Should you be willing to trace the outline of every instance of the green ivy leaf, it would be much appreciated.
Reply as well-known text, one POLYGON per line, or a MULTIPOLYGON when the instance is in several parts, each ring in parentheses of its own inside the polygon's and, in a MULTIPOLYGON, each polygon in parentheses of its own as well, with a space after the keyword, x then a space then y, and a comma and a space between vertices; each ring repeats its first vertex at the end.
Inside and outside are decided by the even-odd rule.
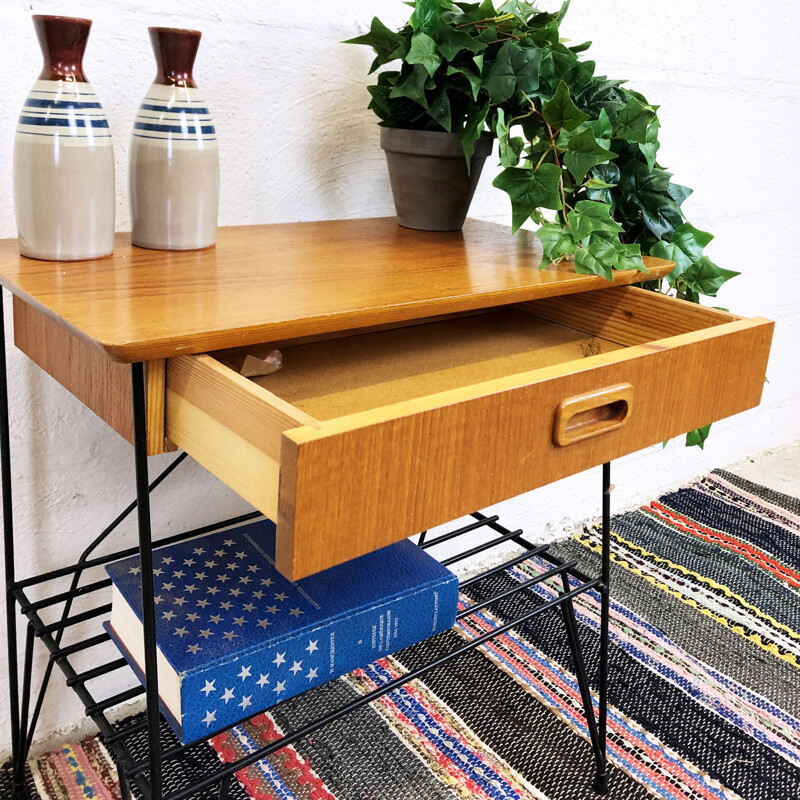
POLYGON ((650 106, 643 103, 635 97, 630 97, 624 108, 617 113, 617 135, 622 138, 643 144, 647 144, 647 129, 656 117, 654 109, 650 106))
POLYGON ((667 277, 671 284, 674 283, 675 278, 685 272, 692 265, 692 260, 677 244, 661 240, 653 245, 650 249, 649 255, 658 258, 673 262, 675 267, 667 277))
POLYGON ((594 189, 598 190, 603 189, 611 189, 616 187, 616 184, 608 183, 603 180, 599 178, 594 177, 590 177, 584 184, 587 189, 594 189))
POLYGON ((501 165, 505 167, 515 167, 519 162, 524 145, 524 140, 520 137, 511 137, 510 132, 505 123, 505 111, 501 108, 497 108, 497 119, 495 125, 495 132, 498 139, 500 160, 501 165))
POLYGON ((616 248, 612 257, 612 263, 615 268, 619 270, 628 270, 647 271, 642 258, 641 247, 639 244, 619 244, 616 248))
POLYGON ((540 67, 540 81, 547 87, 552 87, 553 93, 561 80, 566 80, 570 72, 578 62, 577 56, 570 50, 563 46, 548 47, 544 50, 540 67))
POLYGON ((692 260, 696 260, 702 257, 704 248, 714 239, 713 234, 699 230, 689 223, 685 222, 676 229, 671 239, 672 243, 678 245, 692 260))
POLYGON ((507 0, 509 1, 500 6, 497 10, 498 15, 509 13, 513 14, 520 22, 525 23, 537 10, 535 5, 524 0, 507 0))
POLYGON ((674 262, 676 266, 667 277, 671 284, 695 262, 702 258, 704 249, 713 239, 713 235, 697 229, 686 221, 678 227, 672 235, 671 242, 662 241, 655 244, 650 250, 651 255, 674 262))
POLYGON ((724 269, 713 263, 707 256, 703 256, 684 272, 683 277, 689 289, 694 292, 711 297, 715 297, 717 292, 726 281, 741 273, 724 269))
POLYGON ((454 2, 453 5, 463 11, 472 22, 495 17, 497 13, 491 0, 483 0, 483 2, 454 2))
POLYGON ((446 90, 442 87, 434 96, 428 110, 429 116, 448 133, 452 132, 451 104, 446 90))
POLYGON ((608 114, 605 109, 601 109, 597 120, 595 120, 589 123, 588 127, 590 127, 594 134, 596 139, 601 140, 610 140, 613 133, 613 129, 608 114))
POLYGON ((466 50, 476 54, 484 50, 488 46, 463 30, 455 29, 442 20, 435 37, 440 53, 449 62, 453 61, 461 51, 466 50))
POLYGON ((588 115, 580 110, 573 101, 566 83, 562 80, 551 100, 543 104, 542 111, 544 118, 553 129, 564 128, 570 132, 578 126, 589 119, 588 115))
POLYGON ((646 164, 632 160, 624 164, 621 172, 620 187, 623 203, 635 212, 639 211, 646 226, 659 239, 668 237, 682 224, 683 220, 679 205, 670 193, 670 174, 657 168, 650 171, 646 164))
POLYGON ((709 434, 711 426, 707 424, 706 426, 696 429, 687 433, 685 442, 686 446, 697 446, 704 450, 704 444, 709 434))
POLYGON ((558 210, 562 207, 560 195, 561 170, 554 164, 544 164, 537 170, 518 168, 507 168, 495 178, 493 185, 509 194, 512 206, 512 232, 517 232, 521 226, 537 208, 544 208, 558 210))
POLYGON ((484 87, 488 92, 492 102, 497 104, 507 101, 513 94, 516 87, 516 77, 511 60, 511 52, 513 45, 507 41, 499 51, 494 63, 490 67, 484 81, 484 87))
POLYGON ((343 43, 366 45, 373 48, 378 56, 379 66, 401 56, 397 54, 398 48, 401 48, 404 40, 399 34, 386 27, 378 18, 374 16, 369 33, 347 40, 343 43))
POLYGON ((622 229, 622 225, 614 220, 611 216, 609 206, 603 203, 586 200, 578 202, 573 210, 568 213, 567 220, 576 240, 582 240, 596 233, 617 238, 622 229))
POLYGON ((693 190, 689 188, 675 183, 669 182, 668 193, 679 206, 692 194, 693 190))
POLYGON ((438 25, 441 14, 447 5, 446 0, 415 0, 414 5, 414 11, 409 21, 411 26, 414 31, 422 31, 428 33, 432 33, 438 25))
POLYGON ((392 115, 393 105, 388 98, 391 91, 391 87, 379 84, 368 86, 368 90, 372 99, 369 105, 370 110, 373 110, 383 121, 392 115))
POLYGON ((429 77, 428 73, 425 67, 419 64, 415 64, 409 73, 399 79, 390 93, 389 97, 392 99, 407 97, 420 105, 427 110, 428 104, 425 94, 426 83, 429 77))
POLYGON ((492 103, 497 104, 502 103, 511 98, 517 88, 529 95, 533 93, 539 87, 539 72, 542 56, 542 48, 521 48, 517 43, 508 41, 499 50, 495 61, 489 69, 484 82, 484 86, 489 93, 492 103))
POLYGON ((591 241, 588 247, 580 247, 575 254, 575 268, 577 273, 598 275, 612 282, 613 278, 613 260, 616 250, 616 243, 601 238, 591 241))
POLYGON ((576 248, 576 243, 569 231, 564 229, 560 225, 553 223, 547 223, 537 229, 536 234, 543 244, 543 250, 544 258, 539 268, 543 268, 549 263, 555 261, 559 256, 575 254, 576 248))
POLYGON ((655 165, 658 151, 660 147, 658 137, 660 124, 657 118, 648 126, 645 138, 645 143, 639 143, 639 148, 647 163, 648 169, 652 171, 655 165))
POLYGON ((581 183, 590 168, 616 158, 617 154, 607 149, 598 143, 591 129, 585 129, 570 138, 567 143, 568 151, 564 156, 564 163, 569 170, 576 182, 581 183))
POLYGON ((610 188, 603 188, 591 182, 594 181, 613 187, 618 186, 620 178, 620 171, 618 166, 612 162, 609 163, 596 166, 591 171, 591 177, 586 184, 586 189, 587 197, 591 200, 601 202, 609 206, 612 210, 612 217, 614 213, 614 196, 610 188))
POLYGON ((381 119, 382 126, 413 129, 419 126, 425 115, 425 110, 416 103, 407 98, 395 99, 390 98, 391 92, 400 77, 400 71, 384 71, 378 75, 378 83, 367 88, 373 98, 368 107, 381 119))
POLYGON ((424 32, 418 32, 413 35, 409 52, 405 60, 410 64, 419 64, 425 67, 430 77, 433 77, 436 71, 441 63, 442 59, 437 50, 436 42, 424 32))
POLYGON ((447 75, 461 75, 466 78, 471 88, 471 92, 473 99, 477 102, 479 92, 482 86, 482 81, 481 77, 469 69, 461 67, 457 67, 450 65, 447 70, 447 75))
POLYGON ((462 143, 467 165, 468 172, 471 170, 471 162, 474 151, 474 145, 483 130, 485 121, 491 105, 487 102, 484 106, 480 107, 476 106, 471 106, 468 111, 463 130, 459 137, 462 143))

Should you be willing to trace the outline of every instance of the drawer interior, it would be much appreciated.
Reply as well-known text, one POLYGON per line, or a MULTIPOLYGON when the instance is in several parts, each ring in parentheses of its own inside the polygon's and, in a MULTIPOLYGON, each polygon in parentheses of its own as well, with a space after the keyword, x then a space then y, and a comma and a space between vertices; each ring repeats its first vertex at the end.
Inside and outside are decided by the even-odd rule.
POLYGON ((683 303, 675 314, 675 301, 650 293, 639 303, 640 296, 619 290, 535 301, 521 306, 505 307, 467 316, 298 344, 275 343, 282 351, 284 366, 279 372, 250 380, 316 420, 325 421, 417 398, 577 360, 729 321, 732 316, 707 309, 694 309, 683 303), (670 306, 664 307, 660 300, 667 300, 670 306))
POLYGON ((281 348, 285 365, 280 372, 252 380, 316 419, 323 421, 395 403, 618 349, 623 345, 536 317, 518 309, 502 309, 479 315, 281 348))

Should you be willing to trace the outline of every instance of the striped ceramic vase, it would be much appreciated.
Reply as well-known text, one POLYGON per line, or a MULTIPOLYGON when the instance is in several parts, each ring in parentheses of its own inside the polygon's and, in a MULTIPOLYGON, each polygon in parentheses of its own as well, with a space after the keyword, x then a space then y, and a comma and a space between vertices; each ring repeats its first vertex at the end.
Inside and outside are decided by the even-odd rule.
POLYGON ((114 158, 110 129, 101 105, 83 73, 82 60, 91 24, 91 20, 37 15, 32 18, 44 57, 44 67, 26 100, 17 126, 14 150, 14 197, 20 252, 31 258, 62 261, 90 259, 107 255, 113 250, 115 207, 114 158))
POLYGON ((192 71, 201 35, 198 31, 164 28, 149 28, 150 36, 157 64, 157 75, 139 108, 132 133, 130 161, 130 202, 133 244, 145 248, 171 250, 189 250, 209 247, 215 244, 219 193, 219 162, 216 136, 209 112, 193 80, 192 71))

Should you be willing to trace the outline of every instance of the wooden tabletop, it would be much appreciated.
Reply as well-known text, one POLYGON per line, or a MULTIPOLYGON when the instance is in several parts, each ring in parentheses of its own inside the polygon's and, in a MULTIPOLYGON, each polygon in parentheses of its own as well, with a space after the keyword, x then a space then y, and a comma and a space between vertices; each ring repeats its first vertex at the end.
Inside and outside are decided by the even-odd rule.
MULTIPOLYGON (((358 328, 607 287, 609 283, 600 277, 575 274, 573 263, 539 269, 542 257, 539 240, 527 230, 512 236, 508 227, 469 219, 461 233, 432 233, 402 229, 390 218, 219 228, 217 247, 203 251, 181 252, 150 251, 131 246, 129 234, 118 234, 114 254, 99 260, 79 262, 45 262, 20 257, 15 239, 0 240, 0 282, 26 302, 38 308, 116 361, 132 362, 358 328)), ((615 272, 614 284, 627 284, 665 275, 674 265, 661 260, 645 258, 651 275, 633 271, 615 272)))

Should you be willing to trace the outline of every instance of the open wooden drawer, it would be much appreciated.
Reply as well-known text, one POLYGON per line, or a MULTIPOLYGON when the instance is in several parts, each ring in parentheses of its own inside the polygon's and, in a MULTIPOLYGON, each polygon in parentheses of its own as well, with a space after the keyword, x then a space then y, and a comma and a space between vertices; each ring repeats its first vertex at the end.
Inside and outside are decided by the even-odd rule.
POLYGON ((757 405, 761 396, 773 327, 769 320, 740 318, 636 288, 624 287, 540 300, 466 316, 312 342, 280 344, 284 357, 283 371, 253 381, 240 376, 211 355, 173 357, 167 361, 166 436, 268 516, 278 521, 277 567, 295 580, 473 511, 757 405))

